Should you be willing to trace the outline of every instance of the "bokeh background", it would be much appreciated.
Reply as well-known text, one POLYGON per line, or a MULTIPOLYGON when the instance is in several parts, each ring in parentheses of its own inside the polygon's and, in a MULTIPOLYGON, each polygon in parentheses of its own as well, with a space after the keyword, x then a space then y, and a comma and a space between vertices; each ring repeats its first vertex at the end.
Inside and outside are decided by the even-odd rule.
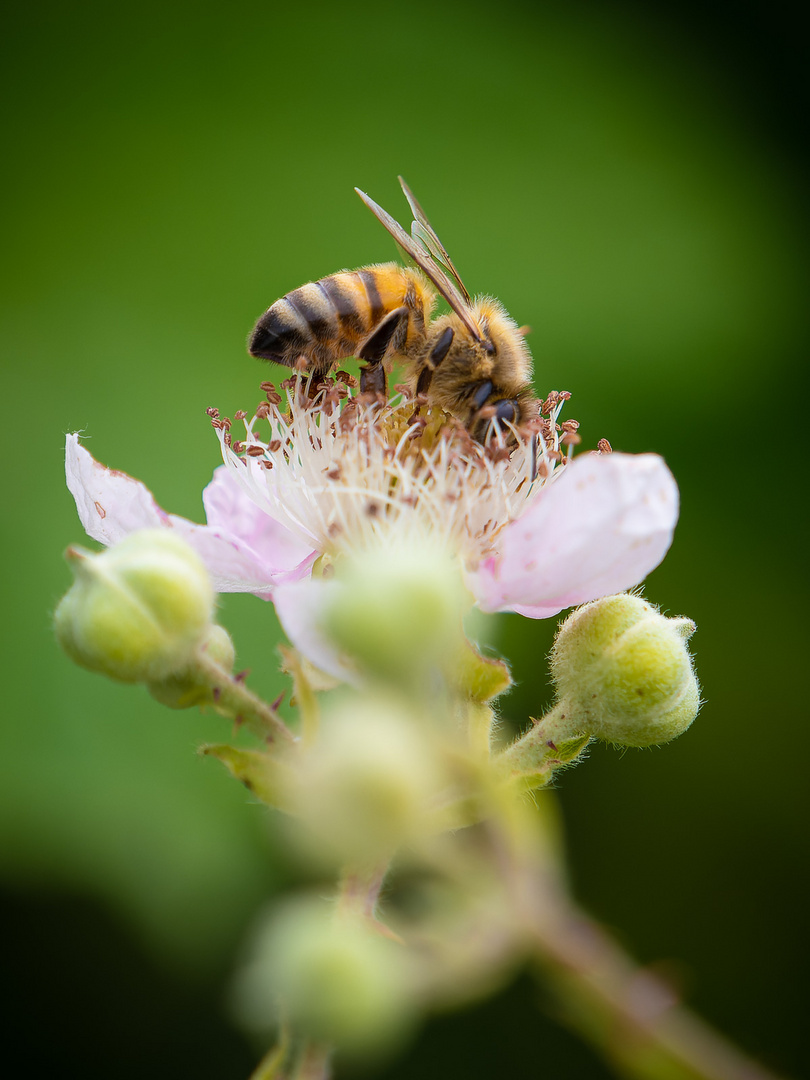
MULTIPOLYGON (((807 486, 801 427, 807 405, 806 147, 800 141, 808 106, 800 7, 782 3, 564 2, 379 5, 169 2, 16 5, 4 15, 1 77, 4 110, 2 352, 8 458, 3 469, 3 719, 0 734, 0 867, 7 976, 5 1058, 25 1053, 24 1076, 246 1078, 257 1056, 229 1019, 225 1003, 234 955, 255 912, 291 875, 263 811, 195 746, 226 735, 219 718, 166 712, 142 692, 74 669, 53 645, 48 616, 70 579, 60 552, 84 537, 63 482, 63 433, 82 429, 97 458, 147 481, 165 508, 201 520, 200 493, 218 459, 203 409, 251 407, 267 370, 245 355, 244 340, 256 316, 278 296, 308 279, 393 256, 391 242, 351 190, 357 184, 402 218, 399 171, 419 195, 472 290, 496 293, 519 321, 531 324, 538 390, 568 389, 587 444, 664 453, 682 486, 683 516, 670 557, 648 580, 647 597, 700 625, 694 642, 707 703, 695 728, 671 747, 622 755, 601 748, 559 784, 577 896, 645 963, 663 965, 698 1010, 774 1068, 799 1076, 806 1061, 807 486)), ((593 1053, 538 1011, 537 989, 524 980, 476 1011, 433 1019, 401 1061, 371 1068, 369 1077, 608 1077, 593 1053)), ((503 711, 515 724, 541 712, 550 695, 543 672, 554 625, 504 616, 495 630, 520 682, 503 711)), ((269 604, 226 596, 221 610, 256 689, 275 697, 277 627, 269 604)))

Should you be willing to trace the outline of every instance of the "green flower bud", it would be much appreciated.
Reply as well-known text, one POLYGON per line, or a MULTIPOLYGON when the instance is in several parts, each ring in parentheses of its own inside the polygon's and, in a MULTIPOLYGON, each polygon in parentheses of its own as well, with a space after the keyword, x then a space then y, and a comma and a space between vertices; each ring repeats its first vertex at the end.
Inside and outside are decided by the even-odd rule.
POLYGON ((667 742, 684 732, 696 717, 700 702, 699 687, 685 642, 696 628, 689 619, 666 619, 655 607, 635 595, 621 594, 591 602, 573 612, 559 629, 551 657, 551 673, 560 699, 554 710, 561 728, 564 722, 579 731, 618 745, 642 747, 667 742))
POLYGON ((236 984, 236 1007, 244 1024, 257 1031, 272 1026, 280 1002, 295 1027, 313 1039, 331 1044, 354 1055, 374 1053, 397 1040, 412 1018, 406 955, 402 946, 382 936, 350 917, 338 917, 320 901, 308 900, 286 908, 261 927, 253 948, 253 958, 240 974, 236 984))
POLYGON ((296 789, 291 800, 315 843, 316 852, 341 863, 385 860, 400 844, 416 841, 425 825, 429 801, 446 784, 437 741, 398 699, 385 695, 351 696, 323 716, 319 741, 302 756, 296 789))
POLYGON ((464 589, 458 565, 436 546, 412 542, 394 544, 364 553, 337 565, 337 577, 344 586, 325 614, 325 628, 335 642, 360 661, 365 668, 385 678, 410 682, 428 666, 434 666, 448 659, 460 635, 461 618, 471 602, 464 589))
MULTIPOLYGON (((214 693, 209 679, 204 678, 208 669, 203 670, 193 664, 187 671, 172 675, 165 679, 147 683, 147 689, 154 698, 170 708, 181 709, 214 703, 214 693)), ((235 659, 235 651, 233 643, 227 631, 218 624, 211 624, 198 648, 197 652, 208 656, 227 676, 231 673, 235 659)))
POLYGON ((65 554, 77 579, 57 607, 54 617, 56 635, 63 649, 77 664, 123 682, 156 681, 183 670, 210 628, 215 597, 204 565, 190 545, 167 529, 137 531, 113 547, 97 554, 73 546, 65 554))

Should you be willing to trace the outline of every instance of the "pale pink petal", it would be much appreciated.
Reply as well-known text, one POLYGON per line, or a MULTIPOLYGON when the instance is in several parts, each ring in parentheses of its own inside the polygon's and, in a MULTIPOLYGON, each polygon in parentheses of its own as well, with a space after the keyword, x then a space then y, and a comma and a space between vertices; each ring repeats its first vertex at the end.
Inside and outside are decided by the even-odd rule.
POLYGON ((288 528, 273 518, 248 497, 245 491, 224 464, 215 469, 212 480, 204 490, 202 497, 208 525, 215 529, 224 529, 236 535, 254 551, 259 553, 279 571, 295 572, 306 561, 307 569, 311 566, 313 549, 311 545, 302 541, 288 528))
POLYGON ((468 584, 484 611, 513 610, 533 618, 548 617, 565 608, 636 586, 662 559, 670 545, 678 513, 678 492, 674 479, 662 459, 654 454, 632 455, 614 454, 583 454, 566 467, 559 479, 543 487, 521 517, 508 525, 501 534, 498 553, 468 575, 468 584))
POLYGON ((79 442, 79 434, 68 434, 66 442, 66 479, 68 488, 74 498, 81 523, 88 535, 104 545, 112 545, 138 529, 162 527, 168 524, 169 516, 155 501, 150 491, 141 483, 121 472, 107 468, 95 460, 79 442))
POLYGON ((333 579, 311 579, 281 584, 274 590, 273 600, 280 623, 292 645, 316 667, 343 682, 355 685, 359 682, 358 673, 349 656, 341 652, 329 639, 322 629, 321 625, 325 608, 330 604, 339 602, 340 594, 346 587, 333 579))
MULTIPOLYGON (((308 574, 318 553, 279 534, 280 526, 263 531, 250 521, 250 512, 240 507, 239 500, 248 501, 235 484, 231 507, 233 511, 230 527, 222 525, 199 525, 179 516, 166 513, 157 503, 146 486, 121 471, 109 469, 96 461, 73 434, 67 436, 66 469, 67 486, 74 497, 81 522, 89 536, 105 545, 115 544, 129 534, 143 528, 170 527, 180 533, 203 559, 217 592, 250 592, 268 600, 276 583, 287 580, 296 580, 308 574), (249 537, 244 539, 238 529, 247 522, 250 526, 249 537), (297 543, 300 552, 298 563, 294 561, 297 543)), ((214 501, 218 510, 224 510, 227 496, 220 491, 214 501)), ((224 486, 218 479, 218 490, 224 486)))

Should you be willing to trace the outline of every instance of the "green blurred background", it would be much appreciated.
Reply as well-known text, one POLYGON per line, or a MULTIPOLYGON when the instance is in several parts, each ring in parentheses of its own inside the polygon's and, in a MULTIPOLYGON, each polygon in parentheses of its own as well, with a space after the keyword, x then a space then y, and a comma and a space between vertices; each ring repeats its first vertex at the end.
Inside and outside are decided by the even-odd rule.
MULTIPOLYGON (((256 910, 290 875, 264 814, 196 745, 226 735, 220 719, 166 712, 141 692, 74 669, 53 645, 48 615, 70 580, 60 552, 84 538, 63 480, 63 433, 82 429, 96 457, 147 481, 164 507, 200 520, 200 493, 218 459, 203 409, 251 407, 266 369, 245 355, 245 334, 273 299, 308 279, 393 256, 392 244, 351 190, 357 184, 401 218, 406 214, 395 176, 406 175, 472 289, 497 294, 520 322, 530 323, 538 389, 568 389, 586 444, 664 453, 682 487, 682 520, 668 561, 648 579, 648 598, 699 623, 695 646, 707 703, 693 731, 667 749, 623 754, 600 749, 559 784, 578 896, 645 963, 662 964, 704 1015, 774 1067, 797 1076, 804 1066, 806 938, 807 498, 800 428, 807 398, 805 147, 799 141, 808 109, 799 8, 777 3, 521 3, 300 5, 145 2, 18 5, 3 18, 4 126, 2 352, 11 457, 3 471, 4 711, 0 750, 0 859, 8 977, 6 1058, 25 1051, 25 1076, 246 1078, 256 1055, 229 1022, 223 1003, 235 951, 256 910)), ((475 1012, 433 1020, 402 1061, 370 1070, 371 1077, 607 1077, 594 1055, 537 1011, 536 990, 525 981, 475 1012)), ((503 706, 508 721, 540 713, 549 697, 543 668, 554 625, 504 616, 498 632, 521 683, 503 706)), ((223 599, 222 612, 256 688, 274 697, 276 625, 270 605, 240 595, 223 599)))

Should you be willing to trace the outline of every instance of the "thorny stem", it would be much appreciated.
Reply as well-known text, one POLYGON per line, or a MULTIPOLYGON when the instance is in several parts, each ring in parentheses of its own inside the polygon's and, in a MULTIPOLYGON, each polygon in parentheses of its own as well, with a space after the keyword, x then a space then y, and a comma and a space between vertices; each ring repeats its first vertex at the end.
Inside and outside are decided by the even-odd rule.
POLYGON ((278 743, 289 746, 296 740, 276 711, 250 690, 238 676, 234 676, 204 653, 195 657, 191 673, 199 675, 200 681, 211 687, 215 706, 217 710, 233 719, 236 723, 244 724, 266 743, 278 743))
POLYGON ((775 1075, 758 1065, 678 1001, 674 990, 652 973, 639 967, 599 926, 577 907, 567 892, 555 848, 539 840, 526 815, 519 811, 502 815, 493 827, 497 856, 508 877, 513 903, 531 943, 537 966, 552 989, 566 1022, 597 1048, 616 1069, 618 1074, 632 1080, 778 1080, 775 1075))
POLYGON ((571 905, 560 920, 537 919, 532 929, 538 965, 559 1002, 564 1019, 613 1063, 620 1075, 637 1080, 774 1080, 776 1076, 758 1065, 688 1009, 678 1003, 672 989, 654 975, 636 966, 598 925, 571 905))

